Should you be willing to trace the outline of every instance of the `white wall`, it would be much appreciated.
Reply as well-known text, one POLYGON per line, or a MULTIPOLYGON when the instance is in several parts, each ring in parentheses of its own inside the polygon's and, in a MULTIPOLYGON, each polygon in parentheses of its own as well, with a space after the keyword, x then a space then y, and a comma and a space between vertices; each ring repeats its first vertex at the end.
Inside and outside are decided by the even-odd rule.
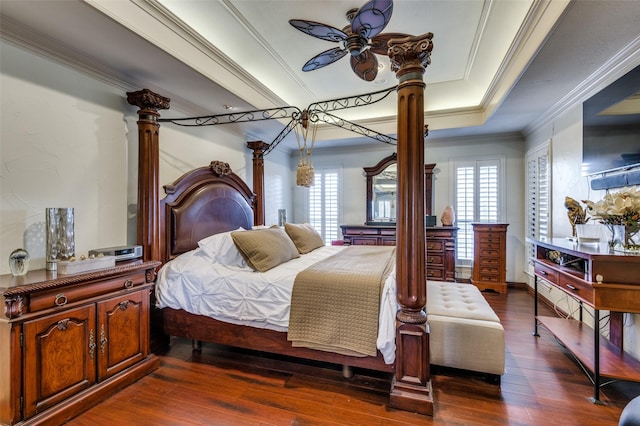
POLYGON ((0 128, 1 151, 0 222, 0 273, 8 273, 8 258, 11 251, 19 247, 27 248, 32 257, 31 268, 44 267, 44 215, 46 207, 73 207, 75 211, 75 234, 76 252, 81 253, 93 248, 125 243, 126 238, 127 130, 122 111, 123 98, 117 89, 91 79, 83 75, 2 42, 0 46, 1 123, 0 128))
MULTIPOLYGON (((437 224, 440 225, 440 217, 445 207, 453 203, 453 185, 451 163, 457 159, 465 159, 489 156, 504 156, 506 165, 506 191, 507 196, 506 221, 509 225, 507 235, 507 281, 526 282, 526 276, 524 272, 526 259, 524 252, 524 195, 522 191, 524 184, 524 144, 521 138, 515 135, 502 135, 480 138, 472 138, 440 140, 427 138, 425 149, 425 163, 436 163, 433 180, 433 214, 437 216, 437 224)), ((342 224, 363 224, 366 220, 366 180, 363 167, 372 166, 395 151, 395 146, 390 146, 372 140, 370 145, 355 148, 333 149, 327 150, 315 149, 313 156, 314 167, 329 166, 341 166, 343 170, 343 197, 342 224)), ((300 221, 304 220, 303 202, 306 195, 306 189, 297 187, 294 191, 296 220, 300 221)), ((457 274, 459 278, 469 278, 470 269, 458 268, 457 274)), ((292 157, 292 169, 295 170, 297 155, 292 157)))
MULTIPOLYGON (((0 155, 0 274, 9 273, 8 260, 10 252, 19 247, 26 248, 32 256, 30 269, 44 268, 44 213, 46 207, 73 207, 75 211, 75 232, 76 254, 86 254, 90 249, 136 242, 135 217, 137 198, 137 107, 127 104, 125 92, 142 88, 127 89, 116 87, 9 44, 2 42, 0 46, 0 84, 1 88, 0 155)), ((231 134, 222 126, 193 129, 179 128, 164 122, 160 129, 160 184, 169 184, 186 172, 194 168, 208 165, 211 160, 221 160, 229 163, 233 171, 252 186, 252 154, 243 138, 231 134)), ((276 149, 265 160, 266 215, 268 219, 280 208, 291 209, 291 183, 288 168, 289 157, 276 149)), ((179 111, 161 110, 162 117, 178 116, 179 111)))

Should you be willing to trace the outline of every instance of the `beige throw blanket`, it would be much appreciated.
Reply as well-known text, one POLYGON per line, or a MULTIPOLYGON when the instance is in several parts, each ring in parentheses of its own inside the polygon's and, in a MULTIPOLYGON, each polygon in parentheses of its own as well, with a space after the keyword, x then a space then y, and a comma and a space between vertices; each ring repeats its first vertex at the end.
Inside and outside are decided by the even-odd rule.
POLYGON ((317 263, 298 273, 292 292, 288 338, 294 346, 301 346, 355 356, 376 356, 377 351, 376 344, 381 293, 386 279, 392 268, 395 257, 395 248, 387 246, 349 246, 339 253, 317 263))

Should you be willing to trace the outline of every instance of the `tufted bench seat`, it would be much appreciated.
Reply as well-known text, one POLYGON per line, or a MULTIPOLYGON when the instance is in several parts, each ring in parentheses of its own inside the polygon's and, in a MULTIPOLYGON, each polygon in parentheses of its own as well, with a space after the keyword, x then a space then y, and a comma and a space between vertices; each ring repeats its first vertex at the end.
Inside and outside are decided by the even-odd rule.
POLYGON ((505 356, 504 330, 499 319, 477 287, 469 284, 427 281, 427 321, 430 331, 430 364, 490 374, 492 381, 499 383, 500 377, 504 372, 505 356))

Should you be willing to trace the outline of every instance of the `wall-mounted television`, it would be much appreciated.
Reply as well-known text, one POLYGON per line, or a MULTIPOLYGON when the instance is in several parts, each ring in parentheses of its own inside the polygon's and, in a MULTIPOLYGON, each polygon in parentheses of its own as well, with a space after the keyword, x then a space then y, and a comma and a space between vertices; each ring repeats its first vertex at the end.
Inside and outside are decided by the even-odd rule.
POLYGON ((582 172, 584 176, 600 175, 604 176, 608 173, 640 169, 640 65, 584 102, 583 107, 583 143, 582 172))

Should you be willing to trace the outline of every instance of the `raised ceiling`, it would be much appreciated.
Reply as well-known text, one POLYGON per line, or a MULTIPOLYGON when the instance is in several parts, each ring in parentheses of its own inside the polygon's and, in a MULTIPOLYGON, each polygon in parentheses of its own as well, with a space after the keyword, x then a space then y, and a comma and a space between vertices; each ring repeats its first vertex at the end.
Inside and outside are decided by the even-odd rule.
MULTIPOLYGON (((224 105, 234 106, 234 112, 291 105, 302 109, 313 102, 363 94, 394 86, 397 80, 389 68, 389 58, 379 57, 382 67, 375 82, 364 82, 353 74, 346 58, 316 71, 302 72, 302 65, 311 57, 337 45, 304 34, 288 24, 289 19, 313 20, 340 28, 347 26, 346 11, 362 6, 366 0, 333 1, 283 0, 140 0, 122 1, 94 0, 2 1, 0 33, 7 40, 90 72, 130 90, 148 88, 171 98, 175 111, 163 111, 165 118, 175 113, 197 115, 226 113, 224 105)), ((425 74, 425 119, 434 137, 463 136, 502 132, 525 132, 562 104, 578 97, 576 87, 620 52, 632 50, 632 54, 611 64, 622 72, 630 58, 637 61, 639 2, 618 1, 466 0, 445 1, 395 0, 391 20, 383 32, 400 32, 415 35, 434 32, 432 62, 425 74)), ((340 112, 340 116, 385 134, 395 134, 395 95, 377 104, 340 112)), ((372 143, 363 138, 332 126, 323 126, 318 132, 318 147, 349 143, 372 143)), ((283 124, 232 125, 248 139, 271 140, 283 124)), ((282 145, 295 146, 295 139, 282 145)))

